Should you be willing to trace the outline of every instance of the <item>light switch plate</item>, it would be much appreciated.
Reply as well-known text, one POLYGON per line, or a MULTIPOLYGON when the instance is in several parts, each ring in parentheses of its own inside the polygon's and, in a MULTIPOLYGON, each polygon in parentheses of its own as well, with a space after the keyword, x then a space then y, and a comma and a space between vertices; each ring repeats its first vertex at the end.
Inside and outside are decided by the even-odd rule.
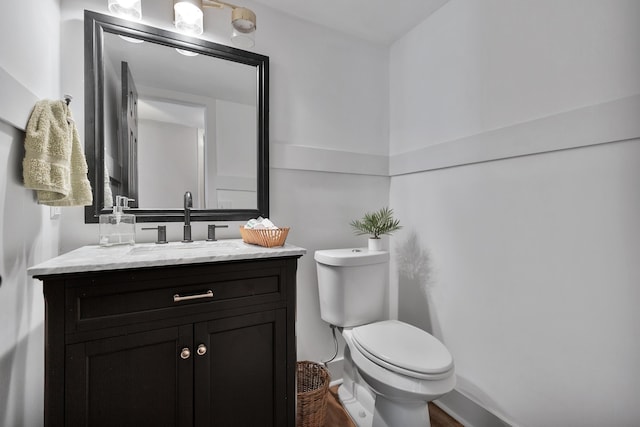
POLYGON ((55 219, 59 219, 61 215, 61 208, 58 206, 51 206, 50 209, 50 219, 55 220, 55 219))

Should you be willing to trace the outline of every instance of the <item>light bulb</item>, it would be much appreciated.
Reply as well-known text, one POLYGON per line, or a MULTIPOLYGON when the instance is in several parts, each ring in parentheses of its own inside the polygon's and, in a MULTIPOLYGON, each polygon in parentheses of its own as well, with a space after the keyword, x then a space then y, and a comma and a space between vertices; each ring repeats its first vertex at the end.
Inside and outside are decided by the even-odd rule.
POLYGON ((253 47, 255 44, 254 36, 255 32, 242 32, 234 28, 232 32, 231 39, 232 43, 236 46, 242 49, 247 49, 253 47))
POLYGON ((175 50, 182 55, 190 57, 196 56, 200 55, 196 52, 195 52, 183 49, 176 48, 175 50))
POLYGON ((175 26, 179 31, 190 34, 199 35, 203 33, 203 13, 201 9, 193 3, 186 1, 181 1, 174 4, 175 20, 175 26))
POLYGON ((108 0, 108 8, 110 12, 122 17, 133 20, 141 20, 142 16, 141 9, 141 0, 108 0))

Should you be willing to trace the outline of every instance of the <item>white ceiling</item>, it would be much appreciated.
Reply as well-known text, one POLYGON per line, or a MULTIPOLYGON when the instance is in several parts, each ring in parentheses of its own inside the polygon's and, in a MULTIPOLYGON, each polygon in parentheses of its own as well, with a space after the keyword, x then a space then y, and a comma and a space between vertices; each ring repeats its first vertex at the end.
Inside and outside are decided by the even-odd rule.
POLYGON ((450 0, 300 0, 252 0, 255 2, 308 21, 376 43, 389 45, 416 26, 443 5, 450 0))

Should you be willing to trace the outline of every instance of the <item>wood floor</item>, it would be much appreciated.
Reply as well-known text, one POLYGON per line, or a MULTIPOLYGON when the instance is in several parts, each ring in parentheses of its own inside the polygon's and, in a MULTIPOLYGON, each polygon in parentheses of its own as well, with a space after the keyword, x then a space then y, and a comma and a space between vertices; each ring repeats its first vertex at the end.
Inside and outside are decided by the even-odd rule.
POLYGON ((433 427, 463 427, 463 425, 454 419, 436 405, 430 402, 429 405, 429 410, 431 425, 433 427))
MULTIPOLYGON (((337 392, 338 386, 335 386, 330 389, 327 405, 327 412, 324 427, 356 427, 340 403, 337 392)), ((456 421, 435 405, 429 402, 429 412, 432 427, 463 427, 463 425, 456 421)))

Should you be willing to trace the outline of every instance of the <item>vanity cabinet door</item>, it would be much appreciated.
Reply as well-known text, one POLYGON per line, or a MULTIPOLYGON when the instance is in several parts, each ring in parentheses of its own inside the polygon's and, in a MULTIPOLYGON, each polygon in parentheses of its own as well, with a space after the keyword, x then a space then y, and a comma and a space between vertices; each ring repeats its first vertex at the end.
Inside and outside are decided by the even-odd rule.
POLYGON ((294 396, 287 396, 286 317, 286 309, 277 309, 203 322, 196 324, 194 328, 194 348, 198 353, 198 348, 206 348, 206 353, 197 355, 194 360, 195 368, 195 425, 199 427, 210 426, 263 427, 293 425, 293 420, 287 420, 287 399, 294 399, 294 396))
POLYGON ((66 345, 65 426, 113 427, 118 426, 193 426, 192 400, 193 396, 193 353, 191 345, 193 340, 193 324, 185 326, 173 327, 123 335, 66 345), (183 352, 185 348, 189 350, 189 355, 183 352))

